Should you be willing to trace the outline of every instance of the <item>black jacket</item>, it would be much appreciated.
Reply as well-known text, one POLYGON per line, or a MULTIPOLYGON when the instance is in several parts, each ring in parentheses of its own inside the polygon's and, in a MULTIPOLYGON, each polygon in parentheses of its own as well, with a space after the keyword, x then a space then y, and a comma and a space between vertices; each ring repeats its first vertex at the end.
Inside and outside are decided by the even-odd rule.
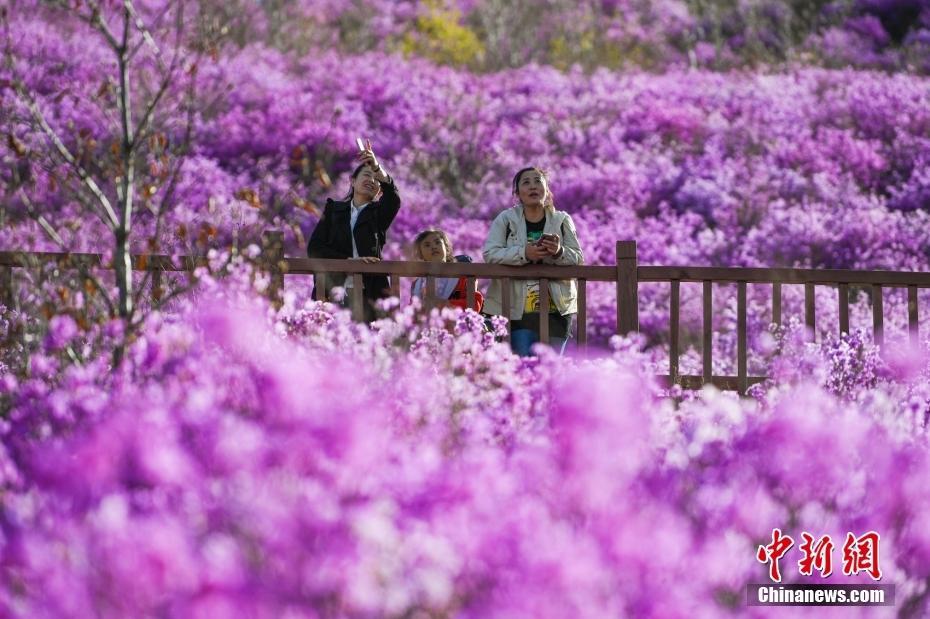
MULTIPOLYGON (((380 199, 369 204, 359 213, 354 230, 354 236, 359 257, 381 257, 381 251, 386 241, 386 234, 400 207, 400 198, 392 179, 385 183, 381 183, 382 193, 380 199)), ((350 200, 336 201, 328 199, 321 218, 310 236, 307 251, 310 258, 348 259, 353 256, 352 245, 350 234, 350 200)), ((364 296, 371 299, 382 298, 390 295, 390 285, 387 276, 379 275, 363 276, 364 296)), ((344 284, 344 274, 328 274, 328 288, 344 284)))

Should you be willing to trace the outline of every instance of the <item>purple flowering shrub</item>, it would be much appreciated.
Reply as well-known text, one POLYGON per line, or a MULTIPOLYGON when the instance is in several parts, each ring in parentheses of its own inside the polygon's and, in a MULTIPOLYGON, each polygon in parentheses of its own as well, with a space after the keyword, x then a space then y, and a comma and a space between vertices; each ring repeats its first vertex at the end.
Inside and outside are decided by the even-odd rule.
POLYGON ((291 3, 269 2, 258 7, 238 2, 230 13, 241 14, 232 28, 239 45, 258 40, 282 50, 324 48, 356 53, 376 50, 424 57, 435 62, 490 71, 536 62, 566 68, 575 63, 587 67, 666 69, 692 66, 719 69, 774 64, 798 59, 827 65, 927 72, 930 40, 930 7, 925 0, 850 0, 846 2, 777 0, 745 2, 678 0, 611 0, 589 1, 549 0, 545 3, 460 0, 359 0, 351 3, 326 0, 306 0, 291 3))
MULTIPOLYGON (((56 316, 26 376, 3 373, 4 422, 0 474, 4 489, 0 510, 0 608, 10 617, 265 616, 343 617, 428 615, 454 617, 756 615, 742 604, 744 584, 766 578, 754 552, 777 525, 792 535, 880 531, 884 580, 897 585, 899 599, 922 612, 930 541, 925 534, 927 457, 923 353, 880 361, 855 338, 811 349, 796 328, 775 342, 788 358, 806 346, 802 372, 780 378, 754 401, 708 390, 674 405, 650 375, 656 371, 636 340, 615 341, 615 352, 601 357, 560 359, 545 351, 536 361, 519 360, 473 314, 450 310, 420 316, 412 306, 401 307, 369 329, 352 322, 347 314, 291 290, 278 311, 253 298, 250 269, 234 260, 232 277, 220 281, 204 273, 198 291, 152 317, 115 371, 104 354, 69 364, 61 350, 87 344, 71 318, 56 316), (897 398, 904 390, 923 402, 920 412, 897 398)), ((790 563, 782 563, 788 581, 800 580, 790 563)))

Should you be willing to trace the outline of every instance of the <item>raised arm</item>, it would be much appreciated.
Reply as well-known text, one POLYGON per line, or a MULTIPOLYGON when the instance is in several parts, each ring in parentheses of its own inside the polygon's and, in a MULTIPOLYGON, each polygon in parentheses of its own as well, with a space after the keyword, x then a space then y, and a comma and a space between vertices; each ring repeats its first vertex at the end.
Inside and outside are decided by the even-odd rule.
POLYGON ((482 252, 485 262, 493 264, 500 264, 521 266, 528 263, 525 253, 525 247, 519 246, 507 246, 508 235, 506 211, 498 215, 493 221, 482 252))
POLYGON ((365 148, 358 153, 358 161, 369 168, 380 185, 381 196, 377 203, 377 221, 379 230, 386 233, 400 208, 401 202, 394 180, 387 172, 379 161, 373 150, 371 141, 367 139, 365 148))
POLYGON ((388 176, 386 181, 380 181, 381 185, 382 195, 379 201, 378 216, 378 222, 379 228, 383 231, 387 231, 400 208, 401 204, 401 200, 395 184, 393 178, 388 176))

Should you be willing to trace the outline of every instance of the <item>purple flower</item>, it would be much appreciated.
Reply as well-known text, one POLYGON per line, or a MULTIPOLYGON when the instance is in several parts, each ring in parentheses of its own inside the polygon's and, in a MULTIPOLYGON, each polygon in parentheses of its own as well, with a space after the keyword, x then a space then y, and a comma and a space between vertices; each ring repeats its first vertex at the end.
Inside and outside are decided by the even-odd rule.
POLYGON ((71 316, 59 314, 53 317, 48 324, 48 330, 45 340, 45 345, 48 350, 53 351, 59 350, 69 344, 79 333, 78 325, 71 316))

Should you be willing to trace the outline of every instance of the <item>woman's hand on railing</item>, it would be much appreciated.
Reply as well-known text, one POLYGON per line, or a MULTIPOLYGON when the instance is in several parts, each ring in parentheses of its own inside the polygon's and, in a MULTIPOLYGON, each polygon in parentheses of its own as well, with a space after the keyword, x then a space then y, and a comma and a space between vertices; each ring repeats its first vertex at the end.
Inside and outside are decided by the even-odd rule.
POLYGON ((360 257, 356 257, 350 258, 348 260, 356 261, 360 261, 366 263, 375 263, 380 262, 380 258, 376 257, 368 256, 364 256, 360 257))

